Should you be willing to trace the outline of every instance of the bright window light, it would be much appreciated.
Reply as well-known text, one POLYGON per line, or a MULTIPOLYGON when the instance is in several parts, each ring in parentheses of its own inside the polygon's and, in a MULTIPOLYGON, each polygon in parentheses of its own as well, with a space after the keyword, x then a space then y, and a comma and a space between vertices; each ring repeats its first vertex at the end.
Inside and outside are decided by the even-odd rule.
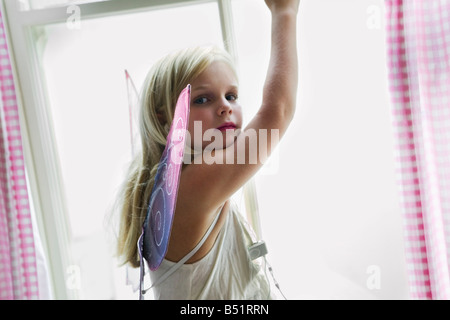
MULTIPOLYGON (((407 299, 407 290, 400 210, 394 170, 392 133, 390 121, 384 41, 383 1, 301 1, 298 19, 299 78, 298 103, 295 117, 276 151, 278 159, 269 172, 262 170, 256 177, 257 194, 263 237, 269 249, 268 258, 284 293, 290 299, 407 299)), ((270 14, 258 0, 233 0, 233 8, 242 86, 243 109, 248 111, 247 119, 259 106, 270 50, 270 14)))

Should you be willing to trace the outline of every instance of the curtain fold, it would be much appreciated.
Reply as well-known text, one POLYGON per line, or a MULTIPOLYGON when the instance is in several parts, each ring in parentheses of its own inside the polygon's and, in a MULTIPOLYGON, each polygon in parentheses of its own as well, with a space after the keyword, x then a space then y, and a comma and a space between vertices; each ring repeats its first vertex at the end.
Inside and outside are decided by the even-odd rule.
POLYGON ((387 58, 392 121, 395 137, 396 165, 400 190, 401 206, 403 212, 406 259, 411 299, 450 299, 449 257, 450 239, 450 0, 385 0, 386 12, 386 28, 387 58))
POLYGON ((12 70, 4 24, 3 15, 0 9, 0 93, 1 97, 0 106, 0 299, 39 299, 35 250, 31 215, 26 180, 24 159, 23 155, 17 102, 12 70))

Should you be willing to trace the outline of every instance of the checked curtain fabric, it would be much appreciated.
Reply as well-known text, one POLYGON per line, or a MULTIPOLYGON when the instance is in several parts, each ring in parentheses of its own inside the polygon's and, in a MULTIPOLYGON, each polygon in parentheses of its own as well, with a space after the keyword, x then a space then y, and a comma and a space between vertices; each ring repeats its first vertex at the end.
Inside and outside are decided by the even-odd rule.
POLYGON ((25 168, 20 130, 18 108, 11 64, 3 20, 3 14, 0 9, 0 94, 1 98, 0 105, 0 299, 35 299, 39 298, 38 289, 38 281, 32 222, 25 173, 25 168))
POLYGON ((450 299, 449 259, 450 249, 450 0, 385 0, 386 12, 386 28, 387 58, 392 119, 395 137, 396 164, 404 224, 406 259, 411 299, 450 299))

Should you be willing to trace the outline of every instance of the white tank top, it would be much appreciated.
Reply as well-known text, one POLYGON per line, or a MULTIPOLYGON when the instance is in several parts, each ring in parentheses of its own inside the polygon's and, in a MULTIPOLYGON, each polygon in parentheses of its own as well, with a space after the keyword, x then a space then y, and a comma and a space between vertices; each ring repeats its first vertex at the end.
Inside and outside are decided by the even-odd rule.
MULTIPOLYGON (((250 227, 242 218, 235 205, 231 204, 229 211, 224 224, 212 248, 204 258, 192 264, 184 264, 160 284, 153 287, 153 292, 155 299, 167 300, 171 299, 182 300, 239 300, 270 299, 274 298, 265 270, 265 264, 262 257, 252 261, 249 256, 248 247, 256 241, 250 227)), ((164 259, 157 271, 150 271, 151 282, 155 283, 159 277, 163 276, 175 263, 164 259)))

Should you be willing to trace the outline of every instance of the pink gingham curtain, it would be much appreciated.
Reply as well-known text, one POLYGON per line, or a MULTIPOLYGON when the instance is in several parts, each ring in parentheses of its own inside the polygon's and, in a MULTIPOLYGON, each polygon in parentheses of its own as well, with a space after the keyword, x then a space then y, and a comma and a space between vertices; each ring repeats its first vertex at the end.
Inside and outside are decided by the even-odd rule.
POLYGON ((395 134, 396 161, 404 222, 406 259, 411 299, 450 299, 449 257, 450 239, 450 0, 386 0, 386 29, 389 84, 393 125, 395 134))
POLYGON ((19 121, 18 109, 14 84, 3 19, 3 14, 0 9, 0 93, 1 97, 0 108, 0 299, 38 299, 38 282, 32 223, 28 197, 19 121))

